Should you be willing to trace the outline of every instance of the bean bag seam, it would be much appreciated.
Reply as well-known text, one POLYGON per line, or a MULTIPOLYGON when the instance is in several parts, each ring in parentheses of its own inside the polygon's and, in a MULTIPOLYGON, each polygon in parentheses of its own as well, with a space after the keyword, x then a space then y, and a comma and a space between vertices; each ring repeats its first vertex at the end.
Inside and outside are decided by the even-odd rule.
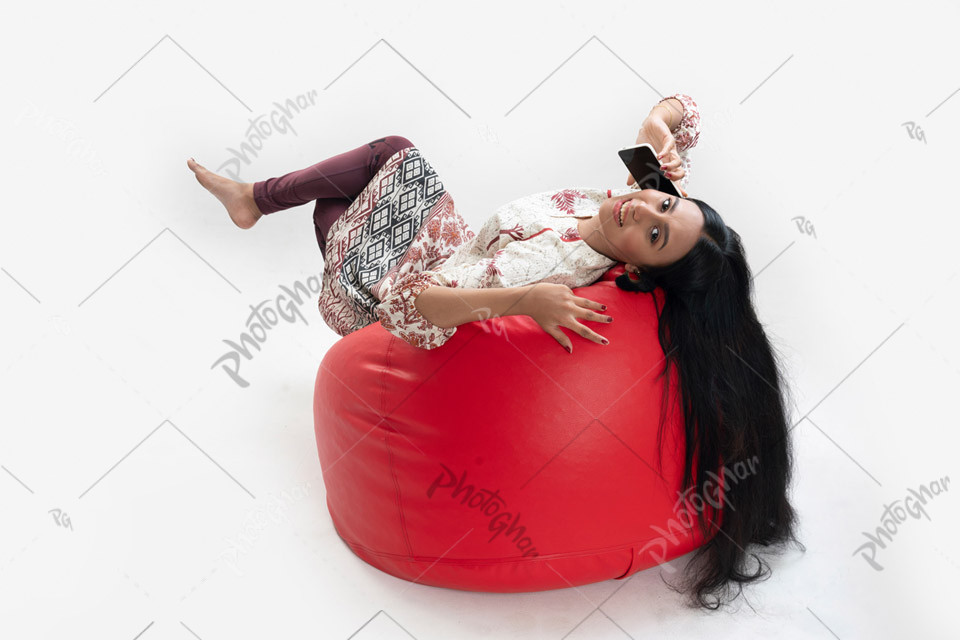
MULTIPOLYGON (((641 540, 610 547, 597 549, 528 557, 516 556, 497 558, 480 559, 474 558, 455 558, 447 556, 438 558, 433 556, 418 556, 411 553, 407 556, 403 555, 377 551, 356 542, 344 539, 350 546, 361 549, 367 554, 382 558, 416 562, 431 562, 445 564, 451 564, 481 566, 497 564, 540 561, 581 557, 591 557, 601 553, 615 552, 637 548, 641 548, 651 541, 663 537, 658 534, 641 540)), ((679 531, 686 533, 692 532, 695 528, 684 528, 679 531)))
MULTIPOLYGON (((482 559, 470 558, 453 558, 446 556, 438 558, 433 556, 417 556, 413 555, 407 556, 376 551, 359 544, 347 541, 349 545, 361 549, 367 554, 381 558, 411 562, 428 562, 436 564, 451 564, 463 566, 467 565, 474 566, 483 566, 499 564, 539 562, 553 560, 596 556, 598 552, 582 551, 546 556, 542 555, 527 557, 513 557, 482 559)), ((635 545, 630 544, 617 547, 605 549, 599 553, 613 553, 630 549, 635 545)))
POLYGON ((620 575, 614 578, 616 580, 621 580, 625 578, 631 574, 631 572, 635 571, 635 567, 637 566, 637 558, 638 554, 635 546, 633 544, 630 549, 630 561, 626 570, 620 575))
POLYGON ((405 516, 402 505, 401 492, 400 486, 394 468, 394 458, 392 449, 389 443, 390 433, 386 432, 384 438, 384 442, 388 456, 390 477, 393 483, 395 491, 395 501, 397 508, 399 522, 405 545, 409 556, 413 555, 412 547, 410 542, 405 520, 405 516))
POLYGON ((386 386, 384 381, 386 372, 389 366, 392 351, 395 338, 396 337, 391 335, 391 337, 388 341, 385 353, 385 362, 379 373, 380 401, 380 415, 383 416, 385 411, 386 393, 386 386))
MULTIPOLYGON (((384 443, 387 450, 389 465, 389 473, 395 489, 395 499, 402 536, 409 557, 413 555, 412 547, 407 530, 402 502, 402 493, 395 469, 393 452, 389 442, 390 430, 385 430, 384 443)), ((384 365, 381 369, 379 378, 380 382, 380 415, 384 416, 386 397, 386 386, 384 382, 386 371, 390 366, 393 348, 398 337, 390 335, 385 352, 384 365)))

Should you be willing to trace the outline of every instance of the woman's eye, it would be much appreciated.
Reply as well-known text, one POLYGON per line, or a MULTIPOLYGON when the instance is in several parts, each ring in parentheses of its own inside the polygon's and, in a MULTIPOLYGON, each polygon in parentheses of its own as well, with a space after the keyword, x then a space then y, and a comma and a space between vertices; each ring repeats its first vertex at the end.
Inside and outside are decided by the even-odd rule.
POLYGON ((654 227, 651 231, 651 238, 654 244, 657 240, 658 239, 660 234, 659 229, 658 227, 654 227))
POLYGON ((669 203, 670 201, 669 197, 662 202, 661 211, 664 211, 663 204, 669 203))

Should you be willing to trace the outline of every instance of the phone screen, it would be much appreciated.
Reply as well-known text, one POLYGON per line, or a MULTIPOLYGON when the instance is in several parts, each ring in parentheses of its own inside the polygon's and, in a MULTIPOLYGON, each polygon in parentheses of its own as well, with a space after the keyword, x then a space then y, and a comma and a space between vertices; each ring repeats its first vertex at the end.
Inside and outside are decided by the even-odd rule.
POLYGON ((678 197, 682 196, 672 182, 659 169, 660 163, 657 159, 652 147, 646 143, 637 146, 619 150, 618 154, 638 184, 639 189, 654 189, 678 197))

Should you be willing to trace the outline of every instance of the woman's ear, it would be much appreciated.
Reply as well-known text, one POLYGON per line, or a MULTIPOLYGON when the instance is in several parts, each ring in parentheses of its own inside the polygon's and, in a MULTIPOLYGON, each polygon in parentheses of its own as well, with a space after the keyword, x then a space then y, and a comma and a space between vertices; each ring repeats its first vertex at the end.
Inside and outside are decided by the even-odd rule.
POLYGON ((637 265, 629 264, 625 264, 625 272, 629 281, 636 291, 650 292, 656 288, 656 285, 652 278, 647 275, 646 270, 637 265))

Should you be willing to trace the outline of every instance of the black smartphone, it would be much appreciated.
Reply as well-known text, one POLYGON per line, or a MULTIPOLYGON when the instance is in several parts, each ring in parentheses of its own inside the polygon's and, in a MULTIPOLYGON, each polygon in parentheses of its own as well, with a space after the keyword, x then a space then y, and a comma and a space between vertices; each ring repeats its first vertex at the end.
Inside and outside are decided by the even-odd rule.
POLYGON ((682 197, 678 187, 659 170, 660 164, 654 149, 648 142, 637 145, 620 149, 618 154, 636 181, 639 189, 651 188, 678 197, 682 197))

